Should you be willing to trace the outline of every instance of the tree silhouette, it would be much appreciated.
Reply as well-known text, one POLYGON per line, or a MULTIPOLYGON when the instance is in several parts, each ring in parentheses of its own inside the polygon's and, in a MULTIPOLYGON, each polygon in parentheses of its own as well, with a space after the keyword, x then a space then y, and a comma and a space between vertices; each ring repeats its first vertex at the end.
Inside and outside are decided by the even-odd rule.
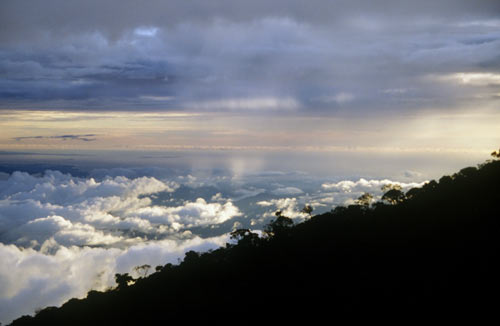
POLYGON ((363 194, 355 200, 355 204, 358 205, 362 206, 367 207, 369 206, 373 199, 373 195, 369 194, 371 193, 365 193, 363 194))
POLYGON ((195 263, 199 260, 200 256, 200 254, 192 250, 191 250, 187 252, 186 251, 185 256, 183 262, 186 264, 191 264, 195 263))
POLYGON ((386 192, 393 189, 398 190, 402 190, 402 189, 401 185, 397 184, 386 184, 382 186, 381 189, 384 192, 386 192))
POLYGON ((390 203, 393 204, 393 205, 403 201, 405 199, 405 195, 401 190, 391 189, 382 196, 382 200, 390 203))
POLYGON ((144 277, 146 276, 148 272, 151 267, 151 266, 147 264, 143 264, 145 265, 137 266, 133 269, 140 275, 142 271, 142 276, 144 277))
POLYGON ((133 279, 128 273, 121 274, 117 273, 116 275, 115 273, 115 282, 118 284, 117 289, 121 290, 121 289, 125 288, 131 283, 134 281, 134 277, 133 279))
POLYGON ((303 209, 301 211, 304 213, 309 214, 307 215, 312 216, 313 207, 310 205, 305 205, 303 209))
POLYGON ((257 245, 261 239, 259 238, 258 234, 252 232, 248 229, 238 229, 230 233, 230 238, 234 240, 237 240, 238 244, 239 245, 245 247, 249 247, 257 245))
POLYGON ((500 149, 497 151, 493 151, 491 154, 492 157, 496 158, 500 158, 500 149))
POLYGON ((402 202, 406 197, 402 190, 402 186, 395 184, 388 184, 381 187, 382 191, 385 191, 384 195, 382 196, 382 200, 394 205, 395 204, 402 202))
POLYGON ((270 237, 281 235, 285 234, 288 229, 293 226, 294 223, 292 219, 283 215, 281 211, 278 211, 274 214, 278 217, 276 219, 271 221, 269 225, 265 228, 264 232, 270 237))

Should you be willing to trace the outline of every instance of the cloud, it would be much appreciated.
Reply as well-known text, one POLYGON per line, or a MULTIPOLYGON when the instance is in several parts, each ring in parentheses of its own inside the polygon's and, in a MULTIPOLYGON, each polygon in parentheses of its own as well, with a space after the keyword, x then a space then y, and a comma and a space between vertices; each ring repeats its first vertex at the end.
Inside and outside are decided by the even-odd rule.
MULTIPOLYGON (((309 216, 300 210, 310 203, 318 214, 338 205, 351 202, 365 191, 381 196, 381 186, 395 182, 388 180, 372 180, 360 179, 356 181, 324 182, 299 172, 289 173, 273 170, 266 172, 249 171, 247 175, 232 177, 218 170, 213 173, 198 173, 176 176, 161 169, 101 169, 88 178, 79 178, 56 171, 48 171, 38 176, 17 172, 0 178, 0 259, 5 263, 0 266, 0 314, 3 322, 48 305, 59 305, 72 297, 83 297, 90 289, 103 290, 114 285, 114 273, 131 272, 134 266, 146 264, 153 266, 178 261, 187 250, 203 251, 216 248, 229 241, 226 233, 237 227, 262 229, 274 216, 277 210, 299 222, 309 216), (37 297, 31 294, 37 290, 37 297), (114 176, 106 176, 107 171, 114 176), (293 187, 300 183, 301 188, 293 187)), ((401 183, 404 189, 420 185, 415 183, 401 183)))
POLYGON ((403 174, 405 178, 415 179, 422 178, 422 173, 415 171, 407 170, 406 172, 405 170, 403 174))
POLYGON ((55 171, 47 170, 42 177, 38 177, 22 172, 13 172, 9 179, 2 181, 0 193, 1 198, 20 201, 27 200, 38 200, 43 203, 51 203, 58 204, 82 202, 89 198, 100 197, 111 197, 130 198, 162 191, 174 191, 176 184, 168 184, 151 177, 142 177, 133 179, 129 179, 125 177, 119 176, 113 178, 109 177, 99 182, 92 178, 88 179, 77 178, 70 175, 55 171))
POLYGON ((266 98, 242 98, 224 99, 212 101, 187 103, 185 108, 193 108, 199 110, 217 111, 220 110, 294 110, 300 107, 298 101, 292 98, 274 98, 268 97, 266 98))
POLYGON ((258 188, 250 187, 249 189, 245 188, 236 189, 233 193, 234 193, 234 195, 233 200, 237 201, 257 196, 266 192, 267 191, 263 188, 258 188))
POLYGON ((273 207, 273 209, 267 211, 263 216, 265 218, 273 217, 276 211, 277 210, 281 211, 282 215, 286 216, 293 219, 302 219, 307 218, 308 214, 301 212, 302 207, 298 207, 298 202, 297 198, 282 198, 278 199, 274 199, 266 201, 260 201, 255 204, 264 207, 273 207))
MULTIPOLYGON (((0 268, 0 315, 3 322, 48 305, 59 305, 73 297, 83 297, 90 289, 103 290, 114 285, 114 273, 131 272, 134 266, 148 264, 154 266, 170 262, 175 263, 188 250, 206 251, 224 245, 229 237, 222 231, 216 236, 201 238, 187 230, 193 227, 209 227, 223 223, 242 214, 238 207, 220 195, 212 203, 200 198, 171 206, 152 204, 152 197, 173 193, 179 186, 177 182, 147 177, 128 178, 122 176, 104 177, 99 180, 92 178, 79 178, 56 171, 47 171, 40 177, 16 171, 0 180, 0 258, 3 262, 0 268), (31 294, 36 290, 37 296, 31 294)), ((185 178, 188 183, 193 178, 185 178)))
MULTIPOLYGON (((500 46, 500 37, 496 28, 500 6, 494 1, 467 2, 458 0, 437 1, 421 1, 417 4, 392 0, 364 2, 350 1, 333 2, 314 0, 307 8, 295 1, 255 2, 244 4, 220 0, 209 6, 200 0, 193 3, 152 1, 140 6, 130 1, 121 2, 111 1, 104 5, 95 1, 67 2, 55 0, 33 5, 27 8, 14 1, 2 1, 0 17, 0 72, 0 108, 40 108, 64 110, 133 110, 240 111, 253 113, 285 110, 290 116, 305 111, 310 113, 333 114, 339 110, 354 112, 385 109, 400 110, 415 110, 428 107, 429 103, 448 108, 458 106, 463 96, 462 85, 445 85, 437 80, 425 80, 425 76, 432 74, 451 76, 458 73, 495 74, 500 68, 497 56, 500 46)), ((466 93, 468 99, 478 101, 476 89, 466 93)))
POLYGON ((296 187, 281 187, 272 191, 272 194, 280 196, 287 195, 295 195, 302 194, 303 192, 302 190, 296 187))
POLYGON ((170 226, 177 231, 183 228, 189 228, 197 226, 204 226, 220 224, 236 216, 240 216, 241 212, 230 200, 224 204, 217 203, 207 203, 203 198, 199 198, 193 202, 186 202, 183 206, 171 207, 150 206, 140 208, 126 213, 130 215, 156 223, 170 226))
POLYGON ((83 298, 89 290, 104 290, 115 285, 114 280, 114 273, 133 272, 133 267, 145 264, 153 266, 175 263, 189 250, 204 251, 217 248, 225 244, 229 239, 229 235, 223 235, 218 237, 203 239, 196 237, 186 240, 167 240, 143 243, 123 249, 111 248, 92 248, 88 247, 62 246, 49 255, 32 249, 22 249, 14 245, 7 245, 0 243, 0 256, 2 260, 0 267, 0 314, 2 323, 8 323, 13 319, 25 314, 33 314, 36 309, 48 306, 58 306, 71 298, 83 298))
POLYGON ((329 95, 320 97, 317 100, 324 103, 335 103, 340 105, 346 103, 353 101, 356 98, 353 94, 345 92, 341 92, 332 96, 329 95))
POLYGON ((382 187, 386 185, 397 185, 401 186, 402 190, 406 191, 412 188, 424 186, 425 182, 417 183, 409 182, 411 183, 403 183, 386 179, 382 180, 367 180, 362 178, 357 181, 352 181, 348 180, 335 183, 323 183, 321 187, 324 191, 321 196, 326 198, 325 202, 329 201, 338 205, 346 205, 353 204, 355 199, 367 192, 373 195, 375 200, 379 200, 383 194, 382 187))
POLYGON ((395 182, 387 179, 381 180, 367 180, 362 178, 357 181, 352 181, 348 180, 335 183, 323 183, 322 188, 330 191, 337 192, 345 192, 349 193, 354 192, 366 192, 377 189, 381 188, 385 185, 396 184, 400 186, 404 189, 409 189, 415 187, 420 187, 425 183, 407 183, 395 182))
POLYGON ((239 214, 238 208, 230 202, 213 204, 199 201, 172 208, 151 205, 151 199, 146 196, 160 192, 172 192, 179 186, 174 182, 163 182, 151 177, 143 177, 132 179, 124 177, 105 178, 100 181, 78 178, 55 171, 47 171, 41 178, 25 173, 15 172, 6 179, 0 181, 0 241, 28 247, 41 248, 46 243, 54 242, 60 245, 89 245, 96 246, 124 245, 144 240, 136 237, 135 232, 163 237, 177 230, 191 226, 222 222, 239 214), (168 215, 161 219, 145 219, 147 209, 161 211, 168 215))
POLYGON ((500 74, 496 73, 484 72, 468 72, 466 73, 456 73, 439 76, 435 76, 436 79, 446 82, 451 82, 460 84, 464 85, 479 86, 500 86, 500 74))
POLYGON ((104 232, 97 230, 91 225, 78 222, 74 223, 60 216, 49 216, 47 217, 34 219, 23 225, 7 232, 7 236, 14 237, 17 244, 24 244, 26 248, 34 244, 42 244, 42 249, 45 244, 50 244, 52 240, 63 246, 70 246, 74 245, 79 246, 111 245, 124 240, 123 237, 110 234, 104 234, 104 232))
POLYGON ((172 193, 180 186, 174 181, 161 181, 151 177, 142 177, 131 179, 124 177, 108 177, 101 180, 76 178, 56 171, 48 171, 41 177, 36 177, 25 173, 15 172, 5 180, 0 181, 0 241, 28 248, 53 248, 59 246, 106 246, 125 247, 151 238, 183 237, 183 232, 194 227, 207 227, 223 223, 242 214, 239 209, 231 200, 220 197, 208 202, 202 198, 181 202, 171 206, 166 206, 159 201, 156 205, 151 202, 157 193, 172 193))
POLYGON ((383 23, 387 17, 392 17, 399 22, 409 15, 420 17, 435 17, 437 12, 445 20, 458 20, 463 17, 472 17, 468 23, 483 22, 480 18, 484 17, 491 21, 498 17, 500 6, 495 1, 479 0, 473 4, 466 0, 447 0, 439 1, 425 0, 417 2, 403 2, 395 0, 377 0, 367 3, 363 1, 343 0, 333 3, 322 0, 311 0, 308 6, 296 1, 277 0, 272 3, 260 0, 249 3, 235 3, 229 0, 214 0, 209 6, 202 0, 195 0, 187 4, 181 0, 166 2, 158 0, 149 1, 147 5, 139 5, 131 0, 111 0, 104 4, 95 0, 90 0, 83 3, 76 1, 51 0, 43 4, 36 3, 29 7, 24 7, 14 0, 5 0, 2 5, 2 30, 0 41, 15 41, 14 34, 30 36, 28 32, 35 32, 38 27, 42 31, 56 32, 61 35, 82 31, 101 30, 111 37, 127 33, 136 33, 149 38, 154 32, 154 28, 169 26, 188 21, 202 24, 218 18, 234 22, 253 21, 264 16, 277 17, 290 17, 299 21, 333 25, 344 24, 351 19, 357 18, 352 24, 357 26, 376 25, 371 22, 369 13, 383 23), (58 15, 53 12, 54 8, 58 8, 62 14, 58 15), (94 8, 101 8, 97 12, 94 8))
MULTIPOLYGON (((345 180, 337 182, 321 183, 317 186, 321 189, 311 189, 307 193, 295 191, 290 190, 286 197, 282 198, 274 198, 256 201, 254 205, 260 208, 255 210, 255 218, 251 220, 252 226, 262 226, 268 223, 271 219, 275 218, 275 212, 280 210, 283 215, 299 221, 306 219, 309 215, 301 211, 305 205, 309 205, 313 207, 314 214, 321 214, 330 210, 338 206, 354 204, 355 200, 363 194, 367 192, 373 195, 375 201, 380 200, 383 194, 382 187, 385 185, 401 185, 403 192, 415 187, 421 187, 425 182, 418 183, 414 182, 405 183, 386 179, 378 180, 367 180, 362 178, 357 181, 345 180)), ((271 192, 272 195, 276 195, 271 192)))
POLYGON ((18 141, 34 139, 57 139, 65 141, 68 140, 72 140, 87 141, 85 142, 91 141, 95 141, 97 135, 93 134, 75 135, 71 135, 67 134, 69 135, 48 136, 30 136, 18 137, 12 138, 17 141, 18 141))

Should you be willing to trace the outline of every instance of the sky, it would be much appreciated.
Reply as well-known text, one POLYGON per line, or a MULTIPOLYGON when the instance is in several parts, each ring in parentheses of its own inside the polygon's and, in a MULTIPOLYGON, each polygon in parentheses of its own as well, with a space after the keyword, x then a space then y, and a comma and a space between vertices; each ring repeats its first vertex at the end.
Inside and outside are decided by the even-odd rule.
POLYGON ((296 1, 179 1, 149 1, 147 5, 132 1, 33 1, 29 2, 2 0, 0 15, 0 148, 8 149, 69 147, 74 148, 110 149, 249 148, 300 148, 319 147, 329 149, 352 147, 383 149, 441 150, 487 152, 498 146, 499 138, 496 127, 500 121, 497 105, 500 94, 499 49, 500 4, 495 1, 369 1, 296 1), (64 135, 77 136, 69 140, 64 135))
POLYGON ((0 322, 4 323, 45 306, 58 305, 73 297, 84 297, 90 289, 104 290, 115 285, 113 273, 133 272, 133 266, 177 263, 187 250, 213 250, 229 241, 229 232, 242 226, 260 232, 279 209, 298 222, 309 218, 300 208, 309 203, 317 214, 351 202, 367 191, 380 200, 383 185, 398 183, 404 190, 485 160, 500 144, 500 2, 488 0, 397 1, 393 0, 308 1, 152 0, 145 3, 128 0, 89 1, 65 0, 27 1, 2 0, 0 4, 0 262, 0 322))

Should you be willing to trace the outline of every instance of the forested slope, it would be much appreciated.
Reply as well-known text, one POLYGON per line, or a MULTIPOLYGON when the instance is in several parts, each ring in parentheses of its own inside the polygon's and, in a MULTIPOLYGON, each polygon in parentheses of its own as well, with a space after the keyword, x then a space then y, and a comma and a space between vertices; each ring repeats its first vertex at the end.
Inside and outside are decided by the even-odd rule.
POLYGON ((238 230, 232 234, 238 243, 203 254, 188 252, 182 264, 161 266, 156 273, 127 286, 127 275, 119 275, 120 287, 103 293, 92 290, 84 300, 71 299, 60 308, 46 308, 33 317, 25 316, 15 321, 11 325, 140 324, 167 324, 174 321, 245 319, 268 314, 290 319, 300 315, 325 316, 333 320, 342 316, 400 315, 409 318, 430 314, 479 314, 493 314, 497 308, 494 298, 498 290, 498 270, 496 266, 499 240, 500 160, 483 163, 479 168, 471 167, 404 193, 396 188, 388 189, 384 201, 369 205, 361 199, 357 205, 337 208, 331 212, 313 217, 295 226, 286 216, 277 215, 262 237, 247 230, 238 230))

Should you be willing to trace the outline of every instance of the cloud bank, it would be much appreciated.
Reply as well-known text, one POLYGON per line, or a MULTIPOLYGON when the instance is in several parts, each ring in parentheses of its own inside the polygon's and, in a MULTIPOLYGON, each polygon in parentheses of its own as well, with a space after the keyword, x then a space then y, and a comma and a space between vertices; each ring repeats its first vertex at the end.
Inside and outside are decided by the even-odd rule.
POLYGON ((189 228, 219 224, 241 214, 239 210, 231 201, 208 203, 202 198, 185 202, 180 205, 171 207, 151 204, 151 200, 147 195, 162 192, 173 192, 178 186, 176 182, 160 181, 152 177, 142 177, 134 179, 124 177, 104 178, 101 182, 94 179, 82 179, 63 174, 57 171, 47 171, 41 178, 25 173, 15 172, 6 180, 0 180, 0 240, 4 243, 10 243, 25 247, 44 248, 55 243, 64 246, 124 246, 151 238, 162 238, 185 231, 189 228))
MULTIPOLYGON (((389 180, 365 180, 320 183, 302 173, 286 173, 278 171, 242 174, 231 177, 221 174, 198 176, 192 175, 161 177, 158 169, 145 169, 142 174, 158 176, 140 176, 139 170, 119 169, 101 169, 92 174, 100 177, 79 178, 56 171, 47 171, 41 175, 32 175, 22 172, 7 174, 0 179, 0 258, 3 263, 0 267, 0 321, 5 322, 24 314, 32 314, 35 309, 51 305, 59 305, 73 297, 83 297, 90 289, 103 290, 114 285, 114 273, 132 272, 134 267, 145 264, 153 266, 175 263, 189 250, 203 251, 224 245, 229 239, 228 233, 235 227, 251 228, 259 231, 274 217, 277 210, 299 222, 310 217, 301 210, 307 204, 313 206, 316 214, 327 211, 338 205, 349 204, 366 191, 380 198, 383 185, 396 183, 389 180), (120 176, 123 172, 130 177, 120 176), (300 184, 300 189, 293 185, 300 184)), ((422 185, 415 183, 398 183, 405 189, 422 185)))
POLYGON ((30 248, 22 249, 14 245, 7 245, 0 243, 0 256, 2 260, 0 267, 0 315, 3 322, 8 322, 24 314, 31 314, 37 309, 49 306, 59 305, 72 298, 84 298, 89 290, 104 290, 115 285, 114 280, 114 273, 130 273, 134 267, 144 264, 148 264, 154 267, 168 263, 176 263, 183 258, 185 252, 190 250, 203 251, 220 247, 228 241, 229 237, 224 235, 219 237, 204 239, 197 237, 187 240, 164 240, 137 244, 126 249, 110 248, 71 247, 59 246, 57 250, 50 255, 45 254, 30 248))
POLYGON ((122 176, 105 177, 100 180, 79 178, 56 171, 46 171, 41 177, 21 172, 15 172, 0 180, 0 256, 3 263, 0 269, 0 315, 3 322, 48 305, 59 305, 72 297, 83 297, 90 289, 103 290, 114 285, 114 273, 130 272, 134 266, 143 264, 162 265, 168 262, 175 263, 188 250, 204 251, 222 246, 229 239, 226 234, 205 238, 192 234, 188 228, 215 226, 242 214, 230 200, 218 198, 213 203, 201 198, 172 206, 153 205, 150 196, 160 193, 167 194, 175 191, 180 185, 173 181, 161 181, 152 177, 139 177, 131 179, 122 176))
POLYGON ((340 111, 416 110, 431 107, 454 107, 476 104, 491 104, 497 92, 480 82, 456 83, 447 77, 463 74, 494 76, 499 70, 500 35, 498 31, 500 7, 496 1, 473 1, 455 0, 418 2, 389 0, 369 1, 310 1, 307 6, 297 1, 247 2, 219 0, 208 5, 203 1, 152 1, 139 5, 133 1, 82 2, 54 0, 34 3, 27 7, 17 1, 4 0, 0 6, 0 108, 41 108, 81 110, 180 110, 193 111, 284 112, 291 115, 301 112, 331 114, 340 111))

